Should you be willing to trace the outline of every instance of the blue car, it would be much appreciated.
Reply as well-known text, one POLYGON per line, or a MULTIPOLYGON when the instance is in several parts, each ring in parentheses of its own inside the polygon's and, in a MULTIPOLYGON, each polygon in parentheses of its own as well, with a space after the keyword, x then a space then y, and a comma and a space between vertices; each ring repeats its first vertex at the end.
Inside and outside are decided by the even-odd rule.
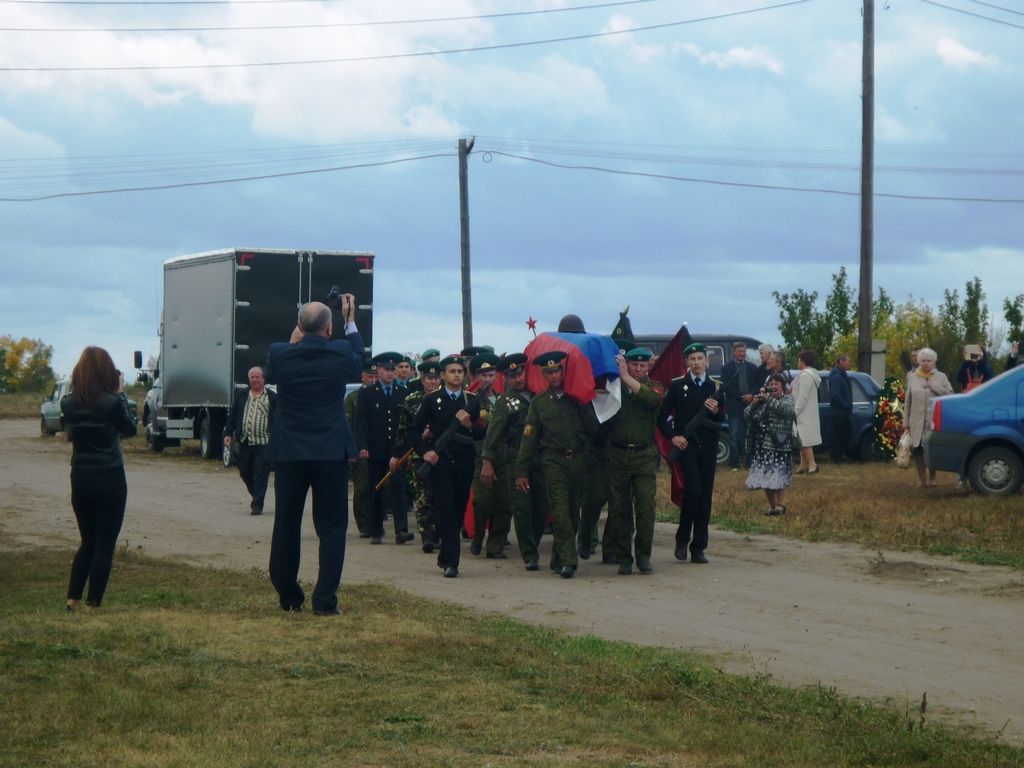
POLYGON ((925 463, 929 468, 956 473, 967 478, 975 492, 987 495, 1009 495, 1017 493, 1024 482, 1024 365, 1000 375, 965 394, 937 397, 929 402, 929 430, 923 437, 925 463))

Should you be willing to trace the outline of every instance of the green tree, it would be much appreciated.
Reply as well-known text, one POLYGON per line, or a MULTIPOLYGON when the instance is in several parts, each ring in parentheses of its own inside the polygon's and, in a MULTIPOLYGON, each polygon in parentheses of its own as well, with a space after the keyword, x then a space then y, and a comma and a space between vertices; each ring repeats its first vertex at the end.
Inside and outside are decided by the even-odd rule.
POLYGON ((24 338, 16 341, 9 335, 0 336, 0 350, 4 351, 5 362, 4 366, 8 372, 8 378, 13 381, 13 390, 20 392, 39 392, 48 389, 56 378, 51 366, 53 351, 52 346, 44 344, 41 340, 24 338))
POLYGON ((0 394, 14 393, 15 389, 15 383, 12 373, 7 365, 7 349, 0 347, 0 394))
POLYGON ((1008 298, 1004 299, 1004 316, 1007 326, 1007 338, 1011 344, 1016 341, 1021 341, 1024 333, 1024 294, 1020 294, 1012 301, 1008 298))
POLYGON ((779 330, 784 342, 784 350, 792 360, 802 349, 811 349, 818 355, 820 367, 830 366, 837 352, 836 345, 838 340, 852 334, 857 324, 857 294, 855 289, 849 285, 845 266, 841 266, 839 272, 832 274, 832 287, 826 298, 823 311, 817 307, 818 291, 809 293, 799 288, 791 294, 773 291, 772 295, 779 309, 779 330))

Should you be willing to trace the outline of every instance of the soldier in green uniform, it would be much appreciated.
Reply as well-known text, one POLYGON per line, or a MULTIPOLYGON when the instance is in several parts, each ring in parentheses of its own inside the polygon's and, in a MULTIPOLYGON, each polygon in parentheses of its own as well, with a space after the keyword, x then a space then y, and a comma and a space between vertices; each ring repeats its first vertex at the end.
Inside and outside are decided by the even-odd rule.
POLYGON ((529 475, 531 463, 537 453, 542 453, 542 465, 548 501, 553 517, 553 543, 551 568, 559 572, 562 578, 572 578, 577 565, 576 543, 587 447, 598 425, 597 418, 591 406, 580 403, 564 393, 564 367, 567 356, 566 352, 552 351, 537 356, 532 363, 541 367, 549 387, 534 397, 530 404, 517 461, 516 484, 521 493, 531 490, 529 475))
MULTIPOLYGON (((400 418, 394 453, 394 468, 398 470, 397 463, 413 446, 408 437, 408 429, 425 396, 438 390, 440 386, 440 367, 438 361, 425 361, 416 366, 419 376, 416 380, 421 382, 421 388, 410 393, 405 400, 400 418)), ((414 453, 412 459, 413 470, 412 474, 414 491, 414 511, 417 525, 421 538, 422 550, 426 553, 431 553, 440 546, 432 494, 429 483, 429 478, 422 480, 414 472, 424 463, 422 457, 414 453)))
MULTIPOLYGON (((437 363, 440 359, 440 353, 438 349, 431 348, 424 351, 421 356, 421 362, 432 362, 437 363)), ((421 376, 417 376, 408 382, 409 392, 423 391, 423 384, 421 376)))
MULTIPOLYGON (((359 458, 350 465, 350 477, 353 487, 353 516, 358 529, 360 538, 369 538, 368 517, 369 493, 367 460, 363 458, 359 458)), ((361 375, 362 386, 371 386, 377 382, 376 366, 371 362, 367 361, 361 375)), ((358 390, 354 390, 346 396, 344 403, 347 417, 351 427, 353 423, 358 390)))
MULTIPOLYGON (((476 443, 476 463, 474 471, 473 496, 474 530, 470 550, 473 555, 480 555, 484 548, 484 540, 486 535, 486 557, 493 559, 506 559, 503 550, 511 524, 511 509, 506 484, 487 483, 482 480, 484 439, 476 443)), ((469 365, 470 372, 476 381, 474 391, 479 398, 481 418, 486 429, 498 395, 494 390, 499 358, 492 353, 480 352, 475 355, 469 365)), ((504 475, 504 456, 498 466, 504 475)))
POLYGON ((655 519, 656 473, 657 466, 655 437, 659 409, 663 393, 662 386, 648 378, 648 365, 653 353, 641 348, 635 348, 623 356, 618 356, 622 403, 620 410, 606 422, 607 444, 605 458, 609 503, 606 531, 619 563, 619 574, 627 575, 632 572, 633 557, 632 522, 635 511, 635 542, 636 564, 641 573, 652 573, 651 557, 655 519))
POLYGON ((534 394, 527 386, 527 366, 530 360, 523 352, 502 357, 497 366, 498 372, 503 374, 509 388, 496 402, 491 413, 483 448, 483 462, 479 478, 486 485, 496 484, 507 488, 519 549, 528 570, 535 571, 539 569, 538 545, 543 534, 548 511, 544 487, 541 454, 535 454, 528 469, 529 491, 521 492, 515 487, 515 469, 529 406, 534 394))

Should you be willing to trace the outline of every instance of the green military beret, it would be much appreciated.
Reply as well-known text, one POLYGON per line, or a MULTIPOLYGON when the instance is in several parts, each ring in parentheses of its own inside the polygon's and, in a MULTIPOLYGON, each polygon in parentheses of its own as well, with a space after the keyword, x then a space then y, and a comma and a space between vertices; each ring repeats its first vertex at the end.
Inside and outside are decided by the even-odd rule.
POLYGON ((690 354, 699 352, 706 354, 707 352, 707 345, 699 342, 693 342, 683 350, 684 357, 688 357, 690 354))
POLYGON ((636 348, 636 344, 634 342, 624 339, 618 339, 614 340, 619 349, 623 351, 624 354, 636 348))
POLYGON ((424 376, 439 376, 441 372, 441 364, 437 361, 424 361, 416 366, 418 372, 424 376))
POLYGON ((432 357, 436 357, 440 358, 441 354, 439 350, 434 348, 431 348, 426 350, 422 353, 421 358, 425 360, 432 357))
POLYGON ((639 347, 635 347, 625 353, 625 360, 631 361, 648 362, 653 358, 653 353, 647 349, 639 347))
POLYGON ((494 353, 483 352, 474 356, 469 365, 470 372, 474 374, 481 372, 495 370, 500 359, 494 353))
POLYGON ((568 356, 567 352, 556 350, 542 353, 533 359, 532 364, 539 366, 545 371, 552 371, 562 366, 564 361, 568 356))
POLYGON ((466 358, 460 355, 449 355, 441 360, 438 364, 441 372, 444 372, 448 366, 457 364, 464 369, 466 368, 466 358))
POLYGON ((371 361, 379 367, 384 366, 396 366, 403 361, 404 356, 397 352, 383 352, 373 357, 371 361))
POLYGON ((465 357, 471 357, 479 354, 486 353, 490 351, 486 348, 481 346, 470 346, 461 350, 461 355, 465 357))
POLYGON ((498 371, 503 373, 508 372, 514 372, 519 370, 526 366, 529 362, 528 356, 523 353, 514 353, 501 358, 496 367, 498 371))

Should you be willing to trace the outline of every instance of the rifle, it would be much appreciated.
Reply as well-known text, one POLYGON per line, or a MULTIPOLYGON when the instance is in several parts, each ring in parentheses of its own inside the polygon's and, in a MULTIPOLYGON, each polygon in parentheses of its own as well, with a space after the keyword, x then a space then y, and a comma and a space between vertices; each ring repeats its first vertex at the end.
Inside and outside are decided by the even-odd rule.
MULTIPOLYGON (((456 437, 456 431, 461 424, 457 419, 453 418, 452 422, 439 437, 435 440, 433 450, 439 455, 445 450, 448 443, 456 437)), ((434 467, 430 462, 424 461, 422 465, 416 469, 416 474, 418 479, 424 481, 428 479, 434 467)), ((460 410, 467 410, 470 406, 471 400, 467 398, 460 410)), ((474 397, 473 400, 479 399, 474 397)))
MULTIPOLYGON (((697 431, 705 422, 710 412, 707 408, 702 406, 698 412, 689 420, 684 428, 682 436, 688 441, 688 443, 692 441, 697 431)), ((718 388, 712 397, 719 403, 719 408, 724 407, 724 393, 726 388, 732 384, 739 374, 738 366, 737 369, 730 378, 718 388)), ((674 445, 667 458, 670 461, 678 461, 682 454, 682 451, 674 445)))
MULTIPOLYGON (((377 491, 381 490, 393 474, 395 470, 389 470, 386 474, 375 487, 377 491)), ((411 447, 401 458, 396 466, 396 468, 404 465, 412 456, 415 450, 411 447)))

